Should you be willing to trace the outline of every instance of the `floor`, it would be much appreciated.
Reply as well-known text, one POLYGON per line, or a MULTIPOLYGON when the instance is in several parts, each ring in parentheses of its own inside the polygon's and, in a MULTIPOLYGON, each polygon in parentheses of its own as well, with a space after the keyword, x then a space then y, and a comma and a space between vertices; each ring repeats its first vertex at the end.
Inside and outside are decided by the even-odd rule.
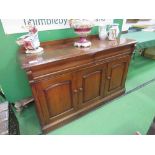
MULTIPOLYGON (((141 56, 137 54, 132 62, 131 62, 127 79, 126 86, 126 94, 108 103, 78 119, 64 126, 49 133, 49 135, 107 135, 131 135, 138 131, 145 135, 147 132, 155 115, 155 98, 154 94, 155 86, 155 61, 141 56)), ((21 134, 26 135, 35 135, 42 134, 38 119, 35 111, 34 104, 28 106, 21 114, 17 113, 16 114, 19 121, 21 134)))

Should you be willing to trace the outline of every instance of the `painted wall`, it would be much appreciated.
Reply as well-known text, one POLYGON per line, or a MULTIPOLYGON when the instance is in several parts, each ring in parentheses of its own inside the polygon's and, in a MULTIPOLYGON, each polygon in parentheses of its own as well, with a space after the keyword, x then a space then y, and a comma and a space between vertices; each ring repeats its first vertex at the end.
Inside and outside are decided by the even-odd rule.
MULTIPOLYGON (((24 34, 21 34, 5 35, 2 25, 1 20, 0 23, 0 85, 1 85, 6 96, 8 100, 8 101, 13 102, 20 100, 27 97, 30 97, 32 94, 28 81, 27 77, 24 71, 20 68, 20 64, 18 62, 17 53, 19 48, 16 44, 15 42, 17 38, 24 34)), ((43 42, 51 40, 59 40, 59 39, 75 37, 74 31, 71 29, 66 29, 62 30, 54 30, 39 32, 39 37, 41 42, 43 42)), ((121 24, 120 25, 120 30, 122 26, 122 19, 118 19, 113 22, 121 24)), ((94 27, 92 31, 92 34, 97 34, 98 32, 98 28, 94 27)))

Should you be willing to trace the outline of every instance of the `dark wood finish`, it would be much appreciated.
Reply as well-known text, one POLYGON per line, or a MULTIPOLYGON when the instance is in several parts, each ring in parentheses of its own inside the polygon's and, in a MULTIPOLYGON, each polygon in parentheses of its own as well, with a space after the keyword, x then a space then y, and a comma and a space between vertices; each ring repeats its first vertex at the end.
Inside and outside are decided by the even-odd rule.
POLYGON ((125 87, 125 83, 128 69, 129 64, 130 56, 126 55, 128 56, 123 56, 119 58, 118 58, 114 61, 113 61, 108 64, 108 70, 106 86, 106 95, 112 94, 112 93, 122 89, 125 87))
POLYGON ((38 98, 39 96, 40 112, 41 110, 44 115, 44 119, 43 124, 47 124, 48 122, 53 121, 62 117, 70 114, 73 113, 76 108, 77 104, 77 92, 78 92, 75 86, 76 82, 75 83, 73 77, 72 73, 66 73, 66 74, 55 77, 52 77, 48 79, 43 80, 33 85, 36 89, 36 93, 40 94, 39 95, 38 98))
POLYGON ((88 104, 90 104, 96 100, 100 99, 104 97, 105 82, 106 70, 106 64, 101 64, 99 65, 94 65, 91 67, 89 67, 85 68, 78 72, 78 79, 79 97, 79 108, 80 106, 82 107, 88 104))
POLYGON ((45 52, 42 54, 27 55, 23 53, 23 49, 20 50, 19 55, 20 60, 22 68, 26 70, 32 89, 36 107, 43 131, 46 132, 50 131, 74 119, 112 99, 124 93, 125 91, 125 82, 128 70, 129 62, 135 46, 136 41, 124 39, 119 39, 115 41, 101 41, 95 36, 91 36, 89 38, 92 42, 92 46, 89 48, 77 48, 73 47, 73 42, 78 38, 70 39, 66 39, 58 41, 54 41, 43 43, 42 42, 42 46, 45 52))

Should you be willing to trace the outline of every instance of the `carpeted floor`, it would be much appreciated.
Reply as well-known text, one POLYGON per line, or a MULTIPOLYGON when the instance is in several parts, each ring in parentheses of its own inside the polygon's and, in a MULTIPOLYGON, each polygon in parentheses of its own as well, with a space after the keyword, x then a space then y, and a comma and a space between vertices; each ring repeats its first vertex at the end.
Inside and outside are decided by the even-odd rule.
POLYGON ((143 57, 139 55, 136 55, 134 60, 131 61, 133 62, 131 62, 128 74, 126 83, 126 87, 127 91, 131 90, 136 87, 154 78, 155 78, 155 60, 153 60, 143 57))
MULTIPOLYGON (((95 110, 64 126, 49 133, 49 135, 107 135, 132 135, 135 131, 139 131, 143 134, 146 134, 151 123, 155 115, 155 98, 154 94, 155 86, 155 61, 136 55, 134 60, 131 62, 127 79, 126 86, 127 91, 126 95, 120 97, 95 110)), ((40 127, 38 119, 35 110, 34 105, 30 105, 29 107, 24 110, 21 114, 16 113, 19 121, 21 134, 26 135, 36 135, 42 133, 40 127)))

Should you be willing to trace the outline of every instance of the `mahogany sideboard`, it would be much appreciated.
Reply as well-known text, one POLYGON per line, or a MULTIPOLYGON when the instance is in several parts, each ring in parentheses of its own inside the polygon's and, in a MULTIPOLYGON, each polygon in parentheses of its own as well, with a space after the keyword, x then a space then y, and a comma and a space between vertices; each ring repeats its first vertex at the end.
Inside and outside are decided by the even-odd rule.
POLYGON ((45 42, 40 45, 44 48, 44 53, 40 54, 36 54, 26 55, 23 49, 20 49, 19 55, 20 61, 22 68, 26 71, 32 90, 35 101, 36 109, 39 117, 43 132, 46 133, 78 117, 100 105, 104 104, 105 102, 115 98, 121 95, 125 92, 125 83, 128 71, 129 62, 130 62, 132 54, 134 50, 136 42, 134 40, 124 39, 118 39, 115 41, 100 41, 97 36, 92 36, 88 39, 90 39, 93 45, 89 48, 77 48, 73 46, 73 42, 78 38, 73 38, 56 41, 45 42))

